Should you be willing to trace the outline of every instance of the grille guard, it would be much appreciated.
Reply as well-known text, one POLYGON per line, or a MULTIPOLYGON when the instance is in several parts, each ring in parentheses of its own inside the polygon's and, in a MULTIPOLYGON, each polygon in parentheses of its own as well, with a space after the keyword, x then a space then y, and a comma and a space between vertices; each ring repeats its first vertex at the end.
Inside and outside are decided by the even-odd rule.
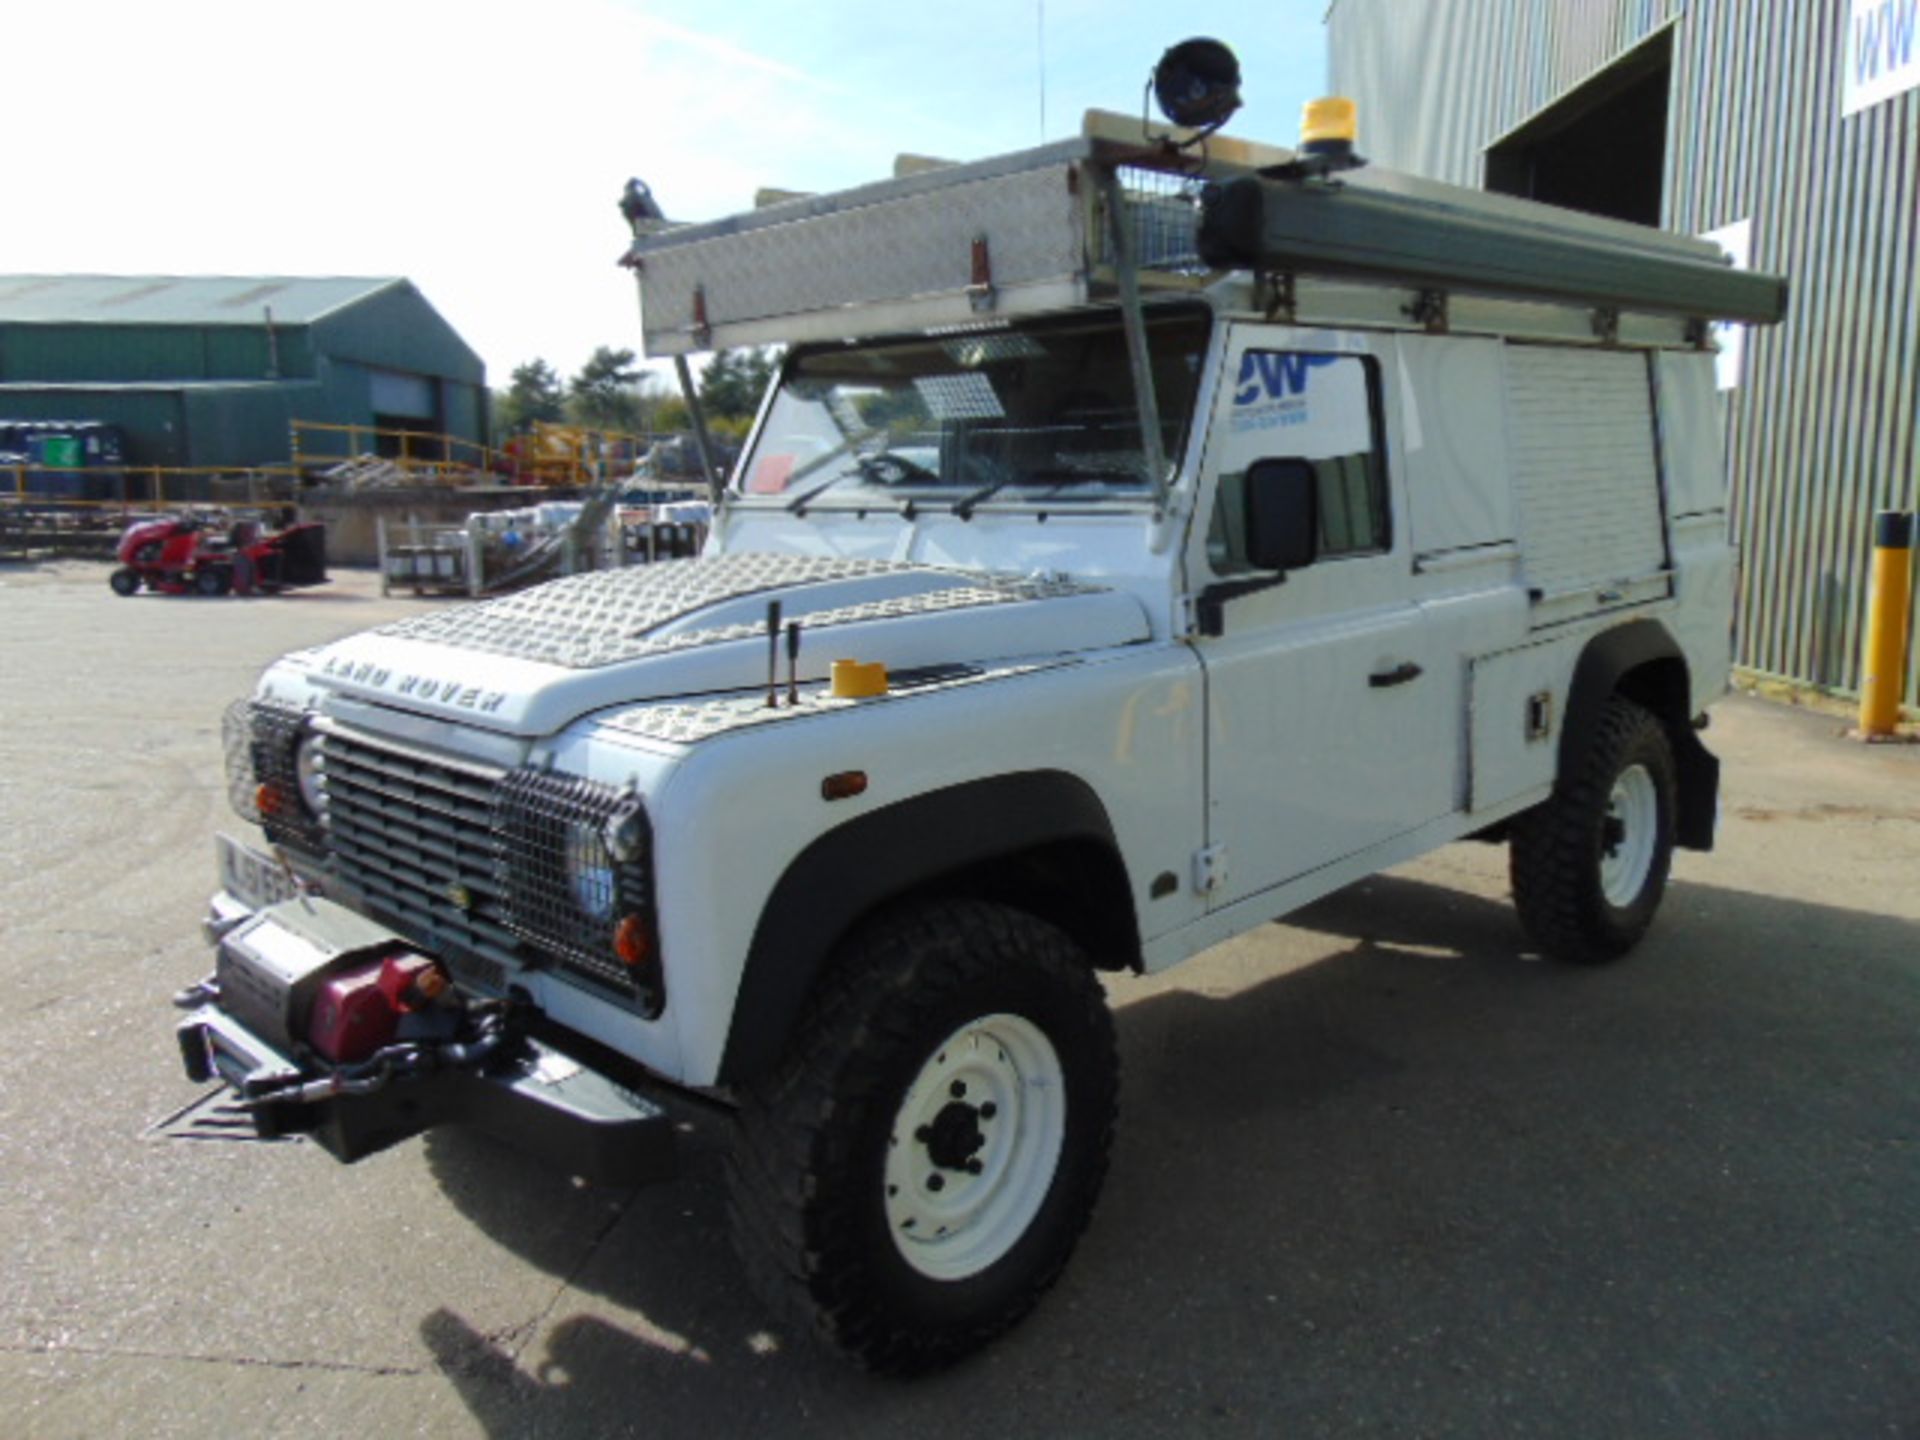
POLYGON ((615 929, 623 915, 636 912, 651 918, 656 914, 651 891, 652 834, 643 807, 621 791, 580 778, 523 770, 507 775, 496 793, 491 827, 501 850, 497 874, 505 898, 508 928, 573 972, 626 997, 634 997, 643 1014, 658 1015, 664 998, 646 973, 625 969, 614 954, 615 929), (624 859, 615 856, 605 836, 622 818, 630 822, 631 845, 624 859))
POLYGON ((324 861, 330 890, 350 895, 366 914, 446 961, 463 979, 497 995, 518 968, 550 966, 596 994, 652 1019, 665 1008, 652 873, 652 834, 644 808, 633 793, 578 777, 524 769, 508 770, 458 758, 269 702, 252 701, 230 708, 225 727, 230 792, 236 812, 262 826, 270 841, 324 861), (327 813, 323 822, 302 815, 264 816, 253 802, 254 783, 270 783, 297 794, 293 749, 308 730, 318 734, 327 813), (616 927, 633 914, 644 921, 646 963, 629 969, 615 954, 616 927), (628 840, 617 859, 602 840, 613 826, 628 840))

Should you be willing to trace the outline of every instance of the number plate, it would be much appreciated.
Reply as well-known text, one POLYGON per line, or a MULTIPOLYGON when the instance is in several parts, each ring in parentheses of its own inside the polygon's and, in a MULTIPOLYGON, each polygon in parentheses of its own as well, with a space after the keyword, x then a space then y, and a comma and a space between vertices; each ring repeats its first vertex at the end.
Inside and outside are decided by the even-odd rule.
POLYGON ((299 893, 293 879, 281 862, 225 835, 215 837, 220 880, 223 888, 236 899, 255 910, 294 897, 299 893))

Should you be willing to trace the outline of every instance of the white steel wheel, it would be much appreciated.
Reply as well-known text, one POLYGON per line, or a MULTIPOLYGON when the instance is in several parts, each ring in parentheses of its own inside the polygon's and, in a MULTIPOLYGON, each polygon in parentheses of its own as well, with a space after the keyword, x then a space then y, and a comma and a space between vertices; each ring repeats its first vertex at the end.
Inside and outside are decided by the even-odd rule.
POLYGON ((1065 933, 1030 914, 979 899, 941 899, 900 905, 873 916, 848 938, 798 1023, 788 1052, 771 1073, 743 1087, 729 1166, 730 1217, 749 1281, 781 1314, 870 1370, 895 1375, 925 1373, 979 1349, 1026 1315, 1058 1277, 1087 1223, 1106 1171, 1118 1090, 1118 1056, 1104 993, 1083 952, 1065 933))
POLYGON ((897 1111, 889 1137, 884 1177, 885 1210, 892 1238, 906 1262, 924 1276, 943 1281, 963 1280, 982 1272, 1005 1256, 1028 1230, 1054 1182, 1066 1130, 1067 1096, 1060 1058, 1045 1033, 1025 1018, 1002 1012, 960 1026, 939 1045, 920 1068, 897 1111))
POLYGON ((1660 804, 1654 780, 1645 764, 1634 764, 1622 771, 1611 788, 1603 826, 1600 871, 1601 888, 1609 904, 1622 908, 1632 905, 1644 891, 1659 844, 1660 804))
POLYGON ((1664 893, 1674 841, 1677 769, 1663 723, 1644 707, 1617 695, 1604 705, 1579 751, 1569 755, 1549 800, 1516 818, 1511 835, 1510 871, 1515 902, 1525 929, 1545 954, 1577 963, 1600 964, 1625 956, 1646 933, 1664 893))

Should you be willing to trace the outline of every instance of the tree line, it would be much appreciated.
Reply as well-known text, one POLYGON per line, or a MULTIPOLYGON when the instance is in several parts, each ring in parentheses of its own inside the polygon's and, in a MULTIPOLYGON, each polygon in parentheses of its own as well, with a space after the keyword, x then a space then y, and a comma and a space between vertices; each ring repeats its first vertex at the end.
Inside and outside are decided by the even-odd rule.
MULTIPOLYGON (((690 417, 676 386, 638 364, 633 349, 599 346, 577 373, 564 380, 543 357, 515 366, 506 389, 492 391, 493 434, 500 439, 529 428, 535 421, 571 424, 600 431, 636 434, 678 432, 690 429, 690 417)), ((736 440, 743 437, 777 368, 780 357, 772 350, 722 351, 713 354, 698 382, 698 395, 711 430, 736 440)))

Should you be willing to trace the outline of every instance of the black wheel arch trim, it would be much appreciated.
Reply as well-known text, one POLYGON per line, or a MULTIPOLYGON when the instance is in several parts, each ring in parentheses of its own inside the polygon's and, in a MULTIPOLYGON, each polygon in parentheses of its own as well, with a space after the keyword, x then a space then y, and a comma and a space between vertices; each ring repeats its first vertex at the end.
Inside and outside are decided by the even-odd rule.
POLYGON ((1682 848, 1712 850, 1719 788, 1719 761, 1702 743, 1692 724, 1690 676, 1684 653, 1669 631, 1655 619, 1629 621, 1601 632, 1588 643, 1575 668, 1558 749, 1558 775, 1573 775, 1609 698, 1618 693, 1644 706, 1661 721, 1674 752, 1678 784, 1675 840, 1682 848))
POLYGON ((1131 887, 1107 810, 1088 782, 1066 772, 1040 769, 992 777, 930 791, 860 815, 817 838, 792 861, 774 887, 759 918, 737 992, 718 1078, 721 1085, 742 1085, 776 1064, 816 979, 841 940, 866 916, 882 905, 917 892, 936 891, 950 879, 1050 850, 1093 857, 1100 903, 1082 907, 1077 937, 1105 968, 1138 965, 1139 938, 1131 887))

